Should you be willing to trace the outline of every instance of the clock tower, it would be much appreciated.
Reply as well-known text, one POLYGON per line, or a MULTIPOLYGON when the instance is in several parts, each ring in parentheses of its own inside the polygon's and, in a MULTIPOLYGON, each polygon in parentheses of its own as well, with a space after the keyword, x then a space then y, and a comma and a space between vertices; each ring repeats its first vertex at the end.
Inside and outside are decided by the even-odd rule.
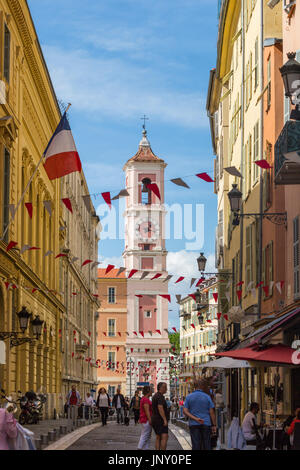
POLYGON ((125 249, 123 255, 127 278, 131 270, 139 270, 127 281, 127 329, 128 333, 126 346, 127 358, 127 387, 126 394, 132 396, 137 388, 142 387, 142 383, 149 382, 155 391, 158 382, 166 382, 169 390, 169 342, 167 330, 168 326, 168 300, 160 295, 168 295, 168 281, 164 281, 168 274, 166 270, 165 225, 164 188, 164 170, 167 164, 154 154, 147 137, 147 132, 144 126, 143 136, 136 154, 128 160, 123 169, 126 177, 126 189, 129 195, 126 199, 125 222, 125 249), (149 189, 148 185, 154 183, 158 186, 161 199, 149 189))

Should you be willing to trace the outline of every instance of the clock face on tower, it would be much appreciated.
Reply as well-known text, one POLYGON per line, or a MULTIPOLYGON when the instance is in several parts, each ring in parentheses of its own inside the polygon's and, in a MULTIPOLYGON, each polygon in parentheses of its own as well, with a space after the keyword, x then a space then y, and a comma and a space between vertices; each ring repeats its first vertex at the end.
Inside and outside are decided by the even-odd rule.
POLYGON ((159 228, 157 223, 149 219, 145 218, 137 222, 136 227, 136 235, 140 240, 144 241, 155 240, 158 238, 159 232, 159 228))

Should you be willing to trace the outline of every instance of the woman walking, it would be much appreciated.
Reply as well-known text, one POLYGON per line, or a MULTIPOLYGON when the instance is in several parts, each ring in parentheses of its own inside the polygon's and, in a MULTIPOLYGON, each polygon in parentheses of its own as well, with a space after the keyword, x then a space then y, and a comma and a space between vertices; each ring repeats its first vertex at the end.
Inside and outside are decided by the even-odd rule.
POLYGON ((152 405, 150 399, 152 395, 150 386, 144 386, 143 391, 143 397, 140 401, 140 422, 142 426, 142 431, 139 442, 138 447, 139 450, 149 450, 149 448, 151 437, 152 427, 151 423, 152 409, 152 405))
POLYGON ((131 409, 133 410, 134 416, 135 425, 137 425, 139 421, 140 413, 140 404, 141 398, 139 397, 139 393, 137 390, 135 393, 135 396, 131 399, 130 408, 131 409))
POLYGON ((103 386, 99 391, 96 403, 96 406, 100 409, 102 422, 102 426, 105 426, 107 423, 108 412, 110 407, 111 407, 111 403, 110 398, 106 391, 106 390, 103 386))
POLYGON ((0 408, 0 450, 10 450, 9 443, 9 439, 14 439, 17 437, 18 431, 17 426, 17 422, 13 416, 12 413, 8 413, 5 408, 0 408))

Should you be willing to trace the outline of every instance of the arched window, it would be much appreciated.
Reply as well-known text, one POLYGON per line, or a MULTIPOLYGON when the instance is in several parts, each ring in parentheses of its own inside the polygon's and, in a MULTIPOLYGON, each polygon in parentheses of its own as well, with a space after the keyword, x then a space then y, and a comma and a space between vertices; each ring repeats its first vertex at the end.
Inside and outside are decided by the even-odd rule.
POLYGON ((151 180, 148 178, 144 178, 142 181, 143 185, 141 191, 141 203, 147 205, 151 204, 151 190, 146 187, 148 186, 146 185, 151 184, 151 180))

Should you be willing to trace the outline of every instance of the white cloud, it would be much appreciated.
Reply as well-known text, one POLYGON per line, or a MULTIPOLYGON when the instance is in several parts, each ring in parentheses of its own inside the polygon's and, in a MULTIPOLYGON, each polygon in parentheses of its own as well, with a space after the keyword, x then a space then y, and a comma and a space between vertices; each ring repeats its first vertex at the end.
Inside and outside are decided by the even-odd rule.
POLYGON ((45 55, 57 95, 65 101, 72 102, 74 108, 85 112, 96 113, 98 118, 103 119, 110 117, 121 119, 126 119, 138 116, 146 111, 154 119, 192 128, 208 127, 208 123, 205 111, 205 99, 201 94, 181 91, 172 89, 171 77, 163 75, 161 71, 149 66, 130 64, 126 59, 114 58, 92 57, 86 50, 66 50, 52 46, 44 46, 45 55))
MULTIPOLYGON (((174 274, 178 276, 182 276, 192 278, 196 278, 200 277, 197 264, 197 259, 199 255, 199 252, 192 252, 184 250, 174 252, 169 252, 167 256, 167 269, 170 274, 174 274)), ((214 254, 210 254, 207 256, 206 271, 209 272, 216 272, 215 263, 214 264, 215 258, 214 254)))
POLYGON ((122 256, 118 257, 104 257, 100 254, 98 258, 101 263, 102 264, 98 266, 101 268, 106 268, 109 264, 113 265, 117 268, 121 267, 124 265, 122 256))

